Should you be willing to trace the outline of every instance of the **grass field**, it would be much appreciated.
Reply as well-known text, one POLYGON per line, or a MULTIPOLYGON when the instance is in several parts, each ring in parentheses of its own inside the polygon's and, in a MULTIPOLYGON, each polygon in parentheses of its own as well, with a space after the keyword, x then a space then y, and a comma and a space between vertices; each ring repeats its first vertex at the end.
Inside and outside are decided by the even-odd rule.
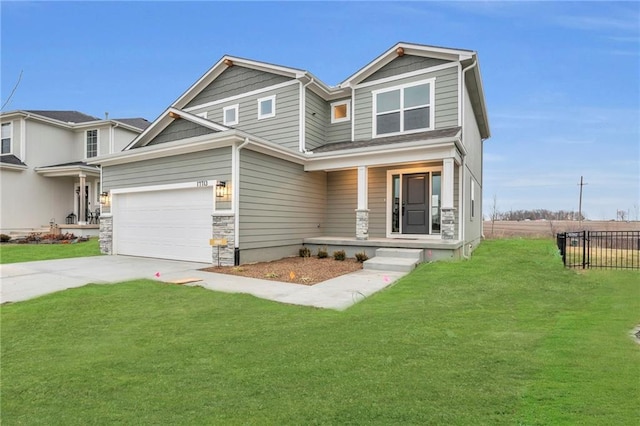
POLYGON ((342 312, 285 305, 238 294, 228 294, 149 281, 136 281, 113 285, 92 285, 2 307, 2 395, 1 402, 2 424, 311 424, 411 424, 636 425, 640 414, 640 346, 630 334, 640 322, 640 294, 636 271, 590 271, 584 275, 564 268, 551 240, 515 240, 484 241, 470 260, 425 264, 390 288, 342 312))
POLYGON ((486 238, 511 238, 516 237, 555 238, 556 233, 588 230, 597 231, 640 231, 640 222, 636 221, 627 222, 619 221, 550 221, 495 221, 495 223, 488 221, 483 221, 483 232, 486 238))
POLYGON ((79 257, 94 256, 100 255, 99 242, 95 237, 86 242, 71 244, 0 244, 0 264, 45 260, 79 257))

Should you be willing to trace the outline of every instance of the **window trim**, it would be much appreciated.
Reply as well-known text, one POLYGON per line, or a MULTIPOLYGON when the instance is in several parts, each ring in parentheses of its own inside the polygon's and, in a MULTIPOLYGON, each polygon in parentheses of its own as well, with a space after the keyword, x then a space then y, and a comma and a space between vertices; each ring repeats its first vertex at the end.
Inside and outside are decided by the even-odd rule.
POLYGON ((276 116, 276 95, 272 95, 260 98, 257 99, 258 111, 258 120, 274 117, 276 116), (271 101, 272 103, 272 112, 268 114, 262 114, 261 111, 261 104, 267 101, 271 101))
POLYGON ((206 119, 208 118, 208 111, 205 111, 195 114, 196 116, 206 119))
MULTIPOLYGON (((435 85, 436 77, 431 78, 418 81, 375 90, 371 91, 372 97, 372 137, 374 138, 416 133, 435 129, 435 85), (383 93, 390 92, 400 90, 400 109, 396 112, 400 112, 400 131, 380 134, 377 133, 377 118, 379 114, 377 112, 377 95, 383 93), (405 89, 425 84, 429 84, 429 103, 425 105, 411 108, 405 109, 403 105, 404 101, 404 91, 405 89), (406 110, 417 109, 415 108, 429 107, 429 127, 425 128, 415 129, 404 131, 404 114, 406 110)), ((385 114, 396 111, 386 111, 385 114)))
POLYGON ((331 124, 338 123, 347 122, 351 120, 351 99, 346 99, 348 100, 343 100, 330 103, 331 124), (339 119, 334 118, 334 110, 336 107, 346 105, 346 116, 342 118, 337 118, 339 119))
POLYGON ((7 121, 9 122, 2 123, 0 127, 0 154, 3 155, 9 155, 13 154, 13 141, 14 137, 13 126, 13 121, 7 121), (5 127, 3 126, 8 126, 9 128, 9 151, 7 152, 1 152, 1 127, 5 127))
POLYGON ((239 123, 239 104, 235 104, 229 106, 223 107, 223 124, 226 125, 235 125, 239 123), (226 118, 226 112, 230 110, 234 110, 235 112, 235 120, 231 121, 227 121, 226 118))
POLYGON ((475 217, 475 183, 473 177, 470 177, 470 221, 473 221, 475 217))
POLYGON ((84 141, 84 154, 85 159, 94 158, 98 156, 99 154, 99 129, 87 129, 84 133, 85 136, 84 141), (95 152, 96 152, 95 156, 89 157, 88 154, 89 132, 90 132, 95 130, 96 134, 96 147, 95 152))

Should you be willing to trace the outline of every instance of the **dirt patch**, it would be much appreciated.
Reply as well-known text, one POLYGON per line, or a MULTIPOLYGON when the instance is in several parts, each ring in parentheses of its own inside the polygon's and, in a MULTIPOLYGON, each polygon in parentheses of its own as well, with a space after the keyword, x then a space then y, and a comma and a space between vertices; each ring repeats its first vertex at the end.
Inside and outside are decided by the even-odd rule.
POLYGON ((203 271, 227 274, 283 282, 307 285, 311 285, 362 269, 362 263, 358 262, 354 259, 347 259, 343 261, 338 261, 331 258, 320 259, 316 257, 291 257, 274 261, 234 266, 212 267, 203 269, 203 271))

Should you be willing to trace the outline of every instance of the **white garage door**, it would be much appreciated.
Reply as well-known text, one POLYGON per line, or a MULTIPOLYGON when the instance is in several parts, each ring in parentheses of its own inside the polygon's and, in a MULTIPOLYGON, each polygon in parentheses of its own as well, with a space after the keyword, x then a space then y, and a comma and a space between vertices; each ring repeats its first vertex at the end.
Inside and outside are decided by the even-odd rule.
POLYGON ((113 194, 113 226, 114 250, 116 254, 212 263, 212 250, 209 243, 212 233, 213 194, 211 188, 184 188, 178 189, 113 194))

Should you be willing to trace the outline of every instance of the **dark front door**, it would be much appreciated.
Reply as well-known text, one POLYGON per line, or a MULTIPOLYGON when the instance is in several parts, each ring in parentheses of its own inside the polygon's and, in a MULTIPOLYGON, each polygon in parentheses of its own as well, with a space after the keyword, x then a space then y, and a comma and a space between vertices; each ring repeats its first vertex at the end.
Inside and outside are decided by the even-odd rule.
POLYGON ((407 174, 403 175, 402 231, 403 234, 429 234, 428 197, 428 173, 417 173, 415 174, 407 174))

